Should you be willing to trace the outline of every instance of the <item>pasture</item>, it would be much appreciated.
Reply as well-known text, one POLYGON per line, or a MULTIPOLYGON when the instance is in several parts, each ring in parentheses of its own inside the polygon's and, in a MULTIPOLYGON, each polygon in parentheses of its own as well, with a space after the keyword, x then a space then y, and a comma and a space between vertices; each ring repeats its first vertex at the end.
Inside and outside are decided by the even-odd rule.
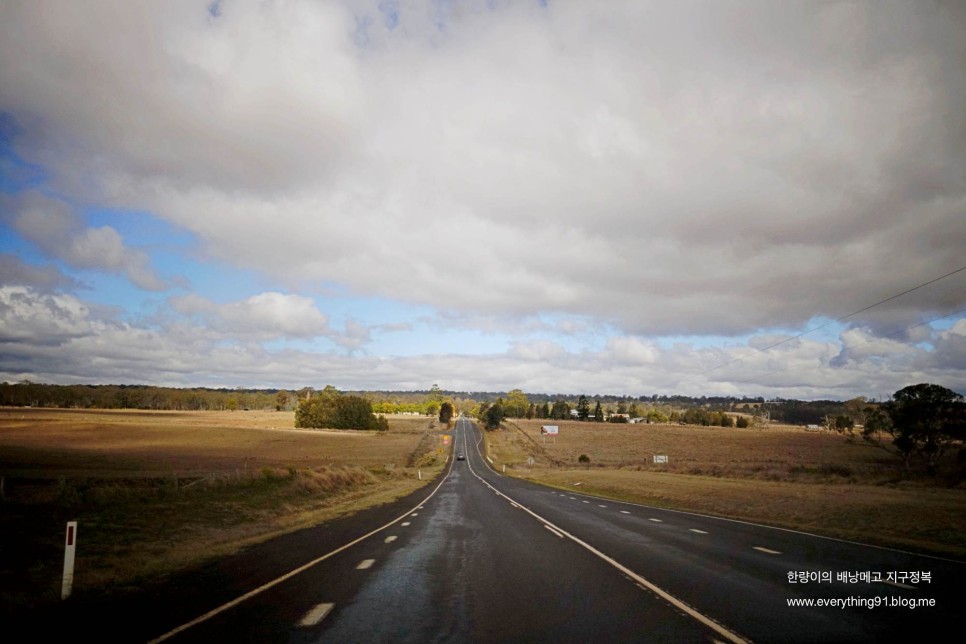
POLYGON ((643 425, 515 420, 505 423, 507 429, 487 433, 488 452, 499 468, 506 463, 508 473, 563 489, 579 490, 612 498, 751 521, 876 544, 966 559, 966 485, 945 480, 904 477, 894 456, 859 441, 847 442, 843 436, 782 426, 760 429, 745 429, 666 425, 643 425), (540 436, 541 424, 558 424, 560 434, 555 438, 540 436), (654 463, 655 456, 668 456, 668 463, 654 463))
POLYGON ((75 593, 128 587, 280 533, 403 496, 419 487, 446 463, 433 418, 407 416, 390 419, 390 432, 295 430, 293 412, 253 411, 217 412, 172 412, 6 408, 0 412, 0 613, 52 601, 58 596, 65 521, 78 520, 78 554, 75 593))

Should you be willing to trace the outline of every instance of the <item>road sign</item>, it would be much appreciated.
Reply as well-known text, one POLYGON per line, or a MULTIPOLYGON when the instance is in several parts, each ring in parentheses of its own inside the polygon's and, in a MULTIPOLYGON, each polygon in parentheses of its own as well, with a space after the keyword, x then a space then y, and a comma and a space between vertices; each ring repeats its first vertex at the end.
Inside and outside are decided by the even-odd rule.
POLYGON ((666 455, 654 455, 653 460, 655 464, 667 464, 668 462, 668 456, 666 455))
POLYGON ((542 425, 541 428, 541 434, 552 435, 558 435, 558 426, 548 425, 542 425))
POLYGON ((67 522, 67 529, 65 543, 65 551, 62 590, 62 600, 66 599, 71 595, 74 573, 74 568, 76 545, 77 521, 67 522))

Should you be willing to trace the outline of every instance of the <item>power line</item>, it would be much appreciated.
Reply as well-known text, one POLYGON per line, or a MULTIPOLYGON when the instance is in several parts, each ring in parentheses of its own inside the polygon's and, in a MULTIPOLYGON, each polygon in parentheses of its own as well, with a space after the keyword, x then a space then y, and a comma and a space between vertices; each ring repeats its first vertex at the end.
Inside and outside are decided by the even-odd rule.
POLYGON ((923 283, 858 310, 804 331, 800 333, 765 347, 754 349, 754 353, 728 361, 706 371, 706 374, 733 363, 742 361, 758 353, 762 353, 797 339, 834 323, 841 322, 874 308, 937 282, 941 280, 966 270, 966 265, 948 273, 923 283))

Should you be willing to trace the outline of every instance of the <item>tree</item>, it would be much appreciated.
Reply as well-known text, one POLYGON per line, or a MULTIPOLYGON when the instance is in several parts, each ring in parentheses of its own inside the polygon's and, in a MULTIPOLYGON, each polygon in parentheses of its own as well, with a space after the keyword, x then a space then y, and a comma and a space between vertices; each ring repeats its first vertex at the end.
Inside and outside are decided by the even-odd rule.
POLYGON ((508 393, 506 399, 503 403, 504 414, 508 417, 517 418, 521 418, 525 416, 530 406, 530 401, 521 389, 514 389, 508 393))
POLYGON ((928 473, 935 474, 941 458, 951 444, 966 437, 966 406, 962 395, 939 385, 923 383, 906 387, 896 392, 892 400, 877 408, 867 408, 863 439, 883 447, 880 436, 884 433, 892 437, 891 447, 902 460, 904 469, 909 469, 914 458, 923 458, 928 473))
POLYGON ((577 406, 578 419, 582 421, 587 421, 590 415, 590 409, 588 400, 585 395, 580 395, 577 406))
POLYGON ((570 407, 565 401, 559 400, 554 402, 552 408, 551 408, 549 417, 557 420, 570 418, 570 407))
POLYGON ((490 429, 490 430, 499 428, 504 416, 502 402, 498 401, 488 408, 485 415, 485 423, 486 429, 490 429))
POLYGON ((601 406, 600 401, 597 401, 594 412, 594 420, 597 422, 603 422, 604 418, 604 414, 601 406))
POLYGON ((351 395, 343 395, 333 388, 327 387, 320 395, 301 401, 296 409, 295 422, 296 427, 346 429, 380 430, 384 431, 388 429, 388 423, 383 416, 378 418, 373 414, 371 402, 363 397, 351 395))
POLYGON ((738 416, 736 420, 736 428, 749 428, 749 422, 747 416, 738 416))
POLYGON ((440 408, 439 418, 440 423, 448 425, 450 422, 454 413, 452 404, 448 402, 443 402, 440 408))

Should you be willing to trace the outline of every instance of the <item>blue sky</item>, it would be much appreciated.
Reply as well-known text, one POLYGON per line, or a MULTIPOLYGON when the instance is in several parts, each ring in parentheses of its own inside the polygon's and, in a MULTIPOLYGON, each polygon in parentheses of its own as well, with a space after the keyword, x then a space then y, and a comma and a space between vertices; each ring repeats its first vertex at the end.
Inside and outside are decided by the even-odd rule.
POLYGON ((405 389, 510 390, 573 393, 733 395, 821 398, 877 396, 923 381, 966 391, 966 228, 966 126, 958 116, 966 99, 962 8, 902 4, 720 3, 701 6, 664 2, 296 2, 184 2, 160 12, 150 3, 110 7, 11 1, 0 11, 0 379, 66 382, 405 389))

